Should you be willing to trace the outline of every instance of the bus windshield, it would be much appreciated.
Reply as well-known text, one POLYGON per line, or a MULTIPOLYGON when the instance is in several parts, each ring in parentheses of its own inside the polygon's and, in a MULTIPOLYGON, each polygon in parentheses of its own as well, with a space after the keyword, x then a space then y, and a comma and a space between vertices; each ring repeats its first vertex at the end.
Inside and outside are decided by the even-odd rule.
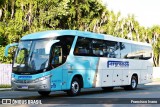
POLYGON ((35 72, 39 70, 43 70, 44 68, 48 67, 48 62, 49 58, 50 48, 53 43, 54 40, 48 39, 44 39, 42 40, 38 40, 22 41, 20 42, 16 53, 15 56, 13 64, 13 72, 23 72, 27 73, 31 72, 35 72))

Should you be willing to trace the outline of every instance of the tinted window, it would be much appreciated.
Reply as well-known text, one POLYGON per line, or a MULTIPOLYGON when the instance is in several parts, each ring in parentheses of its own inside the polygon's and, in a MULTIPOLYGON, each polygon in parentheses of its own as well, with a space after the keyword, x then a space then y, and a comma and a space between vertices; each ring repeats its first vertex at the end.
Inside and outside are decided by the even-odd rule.
POLYGON ((98 56, 103 57, 104 55, 104 50, 106 49, 105 42, 103 40, 93 39, 92 40, 92 48, 93 56, 98 56))
POLYGON ((129 58, 129 56, 128 56, 131 52, 131 45, 128 43, 120 43, 121 57, 122 58, 129 58))
POLYGON ((74 36, 61 36, 56 39, 59 40, 60 40, 60 44, 62 45, 63 50, 62 50, 64 55, 69 55, 70 50, 74 39, 74 36))
POLYGON ((50 58, 50 66, 53 68, 57 67, 61 65, 66 61, 67 57, 68 56, 73 42, 74 38, 73 36, 61 36, 56 38, 58 39, 56 40, 60 40, 60 42, 58 42, 52 45, 51 53, 50 58))
POLYGON ((94 56, 101 57, 114 58, 118 58, 135 59, 147 59, 151 58, 152 54, 151 48, 146 46, 144 46, 133 44, 118 42, 106 40, 94 39, 82 37, 78 37, 78 39, 75 47, 74 54, 74 55, 87 56, 94 56))
POLYGON ((106 48, 104 52, 105 56, 109 57, 110 58, 120 58, 120 47, 118 42, 110 41, 105 41, 106 48))
POLYGON ((130 56, 132 57, 130 58, 137 59, 144 59, 144 60, 148 59, 152 57, 152 49, 150 47, 144 46, 133 44, 132 43, 132 48, 130 56))
POLYGON ((78 37, 78 38, 74 52, 75 55, 86 56, 90 56, 92 54, 91 49, 91 39, 82 37, 78 37))
POLYGON ((75 48, 74 53, 75 55, 86 56, 94 56, 103 57, 116 58, 120 58, 120 51, 119 47, 120 47, 118 42, 110 41, 101 40, 97 39, 86 38, 82 37, 78 37, 78 38, 75 48))

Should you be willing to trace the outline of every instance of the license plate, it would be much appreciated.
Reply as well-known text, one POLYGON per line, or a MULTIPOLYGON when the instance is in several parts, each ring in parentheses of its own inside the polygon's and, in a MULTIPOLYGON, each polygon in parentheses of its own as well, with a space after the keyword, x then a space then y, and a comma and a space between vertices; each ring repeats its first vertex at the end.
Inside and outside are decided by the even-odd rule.
POLYGON ((22 89, 28 89, 28 86, 21 86, 22 89))

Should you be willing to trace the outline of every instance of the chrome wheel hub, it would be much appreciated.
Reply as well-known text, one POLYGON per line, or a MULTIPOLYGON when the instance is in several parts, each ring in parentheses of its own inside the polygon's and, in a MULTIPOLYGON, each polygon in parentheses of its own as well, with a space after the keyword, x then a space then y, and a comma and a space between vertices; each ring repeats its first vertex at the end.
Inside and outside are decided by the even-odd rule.
POLYGON ((74 81, 72 84, 72 89, 73 93, 77 93, 79 89, 79 85, 77 81, 74 81))
POLYGON ((137 84, 135 79, 133 79, 132 82, 132 88, 135 88, 137 84))

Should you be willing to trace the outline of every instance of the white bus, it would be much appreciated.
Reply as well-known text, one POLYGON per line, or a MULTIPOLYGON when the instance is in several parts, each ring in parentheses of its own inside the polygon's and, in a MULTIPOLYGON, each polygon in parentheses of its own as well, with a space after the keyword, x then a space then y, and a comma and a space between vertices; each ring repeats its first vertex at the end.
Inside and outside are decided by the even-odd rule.
POLYGON ((74 96, 80 93, 81 88, 86 88, 101 87, 105 90, 111 90, 117 86, 121 86, 125 89, 135 90, 138 84, 143 84, 148 83, 152 81, 152 48, 150 44, 138 42, 133 41, 111 36, 112 35, 99 34, 74 30, 56 30, 50 31, 39 32, 27 35, 22 37, 19 43, 12 44, 7 46, 5 51, 6 57, 8 54, 8 49, 9 47, 17 45, 18 47, 16 51, 13 63, 12 82, 12 89, 22 91, 38 91, 39 94, 44 95, 49 95, 50 91, 55 91, 62 90, 68 93, 69 95, 74 96))

